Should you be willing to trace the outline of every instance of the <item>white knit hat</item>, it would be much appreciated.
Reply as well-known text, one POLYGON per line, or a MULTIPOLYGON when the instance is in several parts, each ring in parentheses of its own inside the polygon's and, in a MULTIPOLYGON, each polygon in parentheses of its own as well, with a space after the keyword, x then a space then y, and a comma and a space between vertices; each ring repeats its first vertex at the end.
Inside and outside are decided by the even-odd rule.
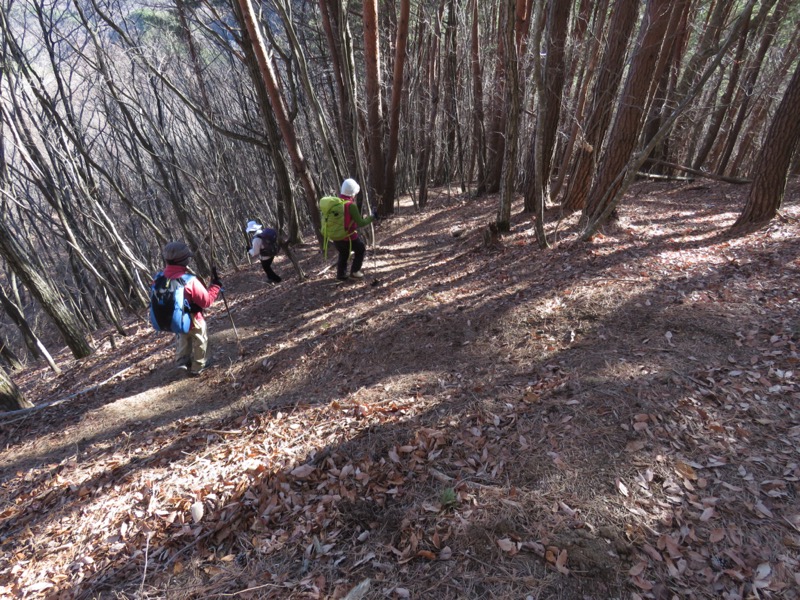
POLYGON ((252 220, 247 222, 246 228, 246 232, 249 233, 257 232, 263 228, 261 224, 254 220, 252 220))
POLYGON ((358 194, 360 190, 360 186, 354 179, 348 178, 343 181, 340 192, 342 196, 354 197, 358 194))

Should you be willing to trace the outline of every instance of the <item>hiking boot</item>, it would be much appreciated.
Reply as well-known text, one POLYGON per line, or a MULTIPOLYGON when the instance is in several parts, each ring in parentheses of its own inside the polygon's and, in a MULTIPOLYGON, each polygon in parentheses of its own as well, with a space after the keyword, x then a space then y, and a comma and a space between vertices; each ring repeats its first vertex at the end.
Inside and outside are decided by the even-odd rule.
POLYGON ((190 369, 189 368, 188 364, 179 364, 175 365, 176 370, 180 372, 186 372, 190 369))
POLYGON ((359 271, 354 271, 356 272, 351 272, 350 277, 353 278, 358 279, 362 279, 365 277, 364 276, 363 272, 359 271))
POLYGON ((203 373, 205 371, 210 367, 212 366, 212 361, 208 360, 203 367, 196 371, 192 370, 187 370, 187 375, 190 377, 196 377, 203 373))

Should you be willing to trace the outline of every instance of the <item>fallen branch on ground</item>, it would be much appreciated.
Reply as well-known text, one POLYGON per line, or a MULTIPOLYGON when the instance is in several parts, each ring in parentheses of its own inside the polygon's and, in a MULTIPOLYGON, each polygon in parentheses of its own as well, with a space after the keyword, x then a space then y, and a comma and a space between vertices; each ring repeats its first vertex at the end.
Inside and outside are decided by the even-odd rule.
MULTIPOLYGON (((34 406, 30 408, 22 409, 3 413, 2 418, 20 415, 26 415, 41 409, 58 405, 66 402, 74 398, 99 388, 133 368, 133 365, 116 373, 105 380, 93 386, 81 390, 63 398, 34 406)), ((20 419, 15 419, 11 421, 0 421, 1 424, 8 424, 20 419)))

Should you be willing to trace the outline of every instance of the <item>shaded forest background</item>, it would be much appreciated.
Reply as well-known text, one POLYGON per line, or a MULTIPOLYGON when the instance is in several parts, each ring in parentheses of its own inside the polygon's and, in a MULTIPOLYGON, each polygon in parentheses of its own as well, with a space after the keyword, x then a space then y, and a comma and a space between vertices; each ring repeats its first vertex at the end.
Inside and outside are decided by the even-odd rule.
POLYGON ((416 209, 425 210, 430 185, 446 185, 471 197, 497 193, 497 216, 486 223, 488 239, 508 231, 513 209, 530 214, 540 248, 546 248, 545 209, 558 205, 562 216, 580 211, 584 241, 615 216, 619 200, 636 177, 666 178, 704 176, 750 184, 748 201, 734 228, 741 231, 770 221, 780 206, 788 174, 798 170, 797 141, 799 132, 798 3, 791 0, 732 2, 718 0, 566 2, 440 0, 433 2, 253 1, 223 2, 177 0, 173 3, 4 0, 1 15, 0 187, 3 216, 0 225, 2 328, 2 396, 8 409, 27 405, 13 382, 13 370, 42 359, 59 371, 49 349, 66 345, 77 360, 98 348, 93 333, 109 325, 125 336, 124 316, 145 308, 150 275, 160 264, 160 247, 181 238, 196 250, 198 273, 206 276, 212 266, 237 267, 247 244, 241 226, 254 217, 281 229, 286 250, 317 235, 317 197, 335 190, 348 175, 364 183, 360 204, 385 216, 393 214, 399 194, 409 194, 416 209))

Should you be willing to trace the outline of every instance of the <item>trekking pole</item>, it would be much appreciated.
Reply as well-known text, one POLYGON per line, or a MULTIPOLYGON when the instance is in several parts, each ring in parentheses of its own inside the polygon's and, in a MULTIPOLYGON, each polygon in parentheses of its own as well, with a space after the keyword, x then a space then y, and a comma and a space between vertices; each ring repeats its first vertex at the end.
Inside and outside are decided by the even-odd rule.
MULTIPOLYGON (((214 241, 214 226, 209 214, 210 236, 210 246, 212 278, 215 280, 219 280, 217 269, 215 265, 214 248, 215 248, 214 241)), ((241 344, 236 327, 223 290, 220 285, 220 295, 231 323, 235 336, 235 338, 241 354, 241 344)))
MULTIPOLYGON (((377 272, 376 245, 376 236, 375 232, 374 223, 376 217, 373 216, 373 220, 370 224, 371 241, 372 257, 372 265, 373 273, 377 272)), ((372 281, 371 285, 374 286, 380 285, 380 279, 377 278, 372 281)), ((370 213, 371 215, 377 215, 378 206, 376 206, 374 214, 371 210, 370 213)), ((370 208, 368 199, 367 201, 368 208, 370 208)))
MULTIPOLYGON (((231 323, 235 336, 237 343, 240 343, 238 332, 236 327, 223 290, 220 286, 220 295, 231 323)), ((212 265, 212 277, 216 280, 218 280, 218 276, 216 267, 212 265)))
POLYGON ((370 223, 371 231, 371 238, 372 252, 373 272, 377 271, 376 247, 376 236, 374 228, 374 223, 370 223))

